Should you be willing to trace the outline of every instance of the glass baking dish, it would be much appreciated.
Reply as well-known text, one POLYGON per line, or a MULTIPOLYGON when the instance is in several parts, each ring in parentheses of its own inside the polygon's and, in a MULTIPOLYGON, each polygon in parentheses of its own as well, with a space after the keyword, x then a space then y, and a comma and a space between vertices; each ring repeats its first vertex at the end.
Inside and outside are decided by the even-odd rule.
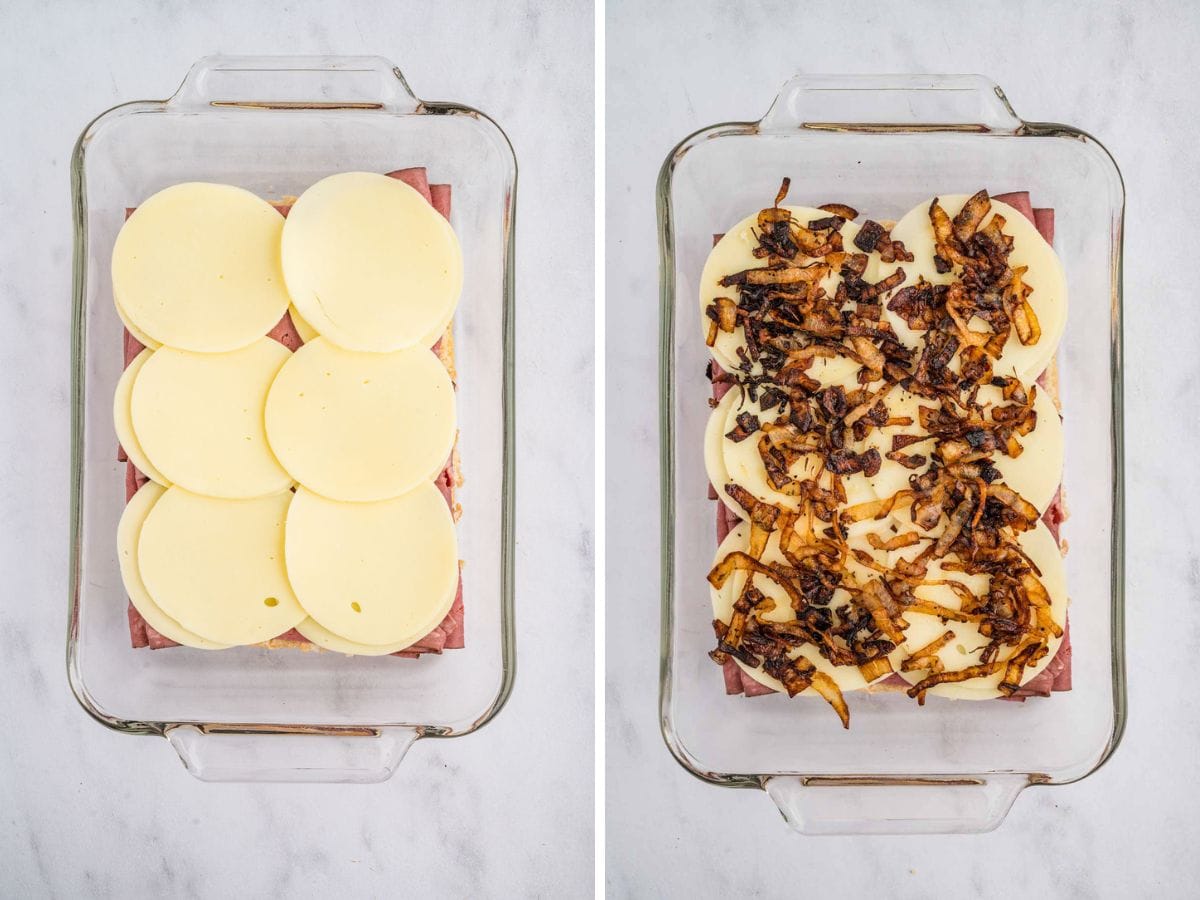
POLYGON ((759 122, 721 124, 701 130, 679 143, 662 165, 657 191, 661 268, 660 401, 661 407, 662 643, 660 709, 663 735, 672 754, 691 773, 716 785, 765 788, 792 828, 805 833, 981 832, 998 826, 1025 785, 1069 783, 1091 774, 1113 753, 1125 723, 1121 323, 1121 264, 1124 192, 1119 170, 1101 143, 1073 127, 1019 120, 997 85, 977 76, 798 76, 789 82, 759 122), (707 500, 702 438, 710 394, 697 298, 700 273, 716 233, 771 202, 784 174, 791 177, 790 204, 846 203, 877 219, 896 219, 920 200, 942 193, 1029 190, 1035 204, 1056 209, 1056 246, 1065 268, 1071 301, 1068 322, 1058 355, 1066 435, 1065 494, 1071 515, 1064 528, 1074 671, 1074 690, 1022 703, 951 701, 931 697, 923 710, 902 695, 848 693, 853 725, 845 732, 824 701, 775 695, 754 699, 724 695, 721 671, 705 654, 714 646, 706 576, 716 548, 713 501, 707 500))
POLYGON ((95 119, 81 134, 71 163, 75 230, 73 343, 71 565, 67 657, 70 686, 87 713, 114 730, 168 737, 190 772, 205 780, 376 781, 388 778, 416 738, 467 735, 494 717, 510 694, 515 668, 513 624, 513 408, 515 156, 503 131, 484 114, 463 105, 417 100, 397 67, 376 57, 210 57, 196 63, 172 99, 120 105, 95 119), (126 209, 176 181, 202 180, 233 183, 271 199, 298 194, 324 175, 349 170, 386 172, 408 166, 428 166, 430 180, 453 184, 453 223, 464 250, 464 289, 455 320, 459 439, 465 483, 458 496, 464 512, 458 527, 466 612, 466 648, 415 660, 245 647, 220 652, 131 649, 114 538, 124 502, 124 479, 111 418, 113 392, 122 368, 122 328, 111 297, 110 255, 126 209))

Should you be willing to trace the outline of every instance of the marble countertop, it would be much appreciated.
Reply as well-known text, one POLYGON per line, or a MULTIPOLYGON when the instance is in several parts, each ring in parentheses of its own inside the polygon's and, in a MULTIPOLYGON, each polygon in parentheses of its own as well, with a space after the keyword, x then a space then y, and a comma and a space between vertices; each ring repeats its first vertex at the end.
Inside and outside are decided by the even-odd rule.
POLYGON ((609 332, 641 337, 608 341, 607 865, 609 895, 616 897, 782 896, 786 894, 932 898, 965 891, 977 896, 1194 896, 1200 861, 1192 849, 1200 836, 1199 791, 1191 771, 1200 753, 1200 704, 1193 690, 1190 639, 1200 631, 1200 515, 1195 505, 1200 479, 1190 459, 1197 429, 1189 395, 1200 380, 1200 361, 1190 346, 1200 334, 1200 308, 1193 291, 1200 268, 1192 252, 1163 253, 1165 236, 1185 230, 1194 210, 1185 193, 1196 180, 1200 100, 1178 73, 1191 71, 1200 22, 1193 6, 1179 1, 1124 5, 1022 2, 959 7, 933 2, 875 4, 820 13, 791 2, 704 5, 671 0, 649 10, 631 0, 610 0, 608 12, 607 284, 609 332), (663 157, 683 136, 711 123, 759 118, 786 79, 796 72, 962 72, 983 74, 1003 87, 1019 116, 1073 124, 1101 138, 1122 168, 1127 191, 1124 285, 1126 387, 1129 719, 1123 744, 1102 771, 1075 785, 1025 790, 998 831, 985 835, 926 838, 805 838, 790 833, 765 792, 714 788, 685 773, 666 751, 658 727, 658 515, 613 515, 658 494, 658 421, 654 402, 628 402, 656 383, 658 313, 654 182, 663 157), (1166 321, 1183 345, 1164 362, 1160 329, 1166 321), (640 632, 627 624, 648 619, 655 625, 640 632))
POLYGON ((0 211, 8 225, 0 249, 0 332, 9 335, 0 421, 0 566, 6 574, 0 645, 5 674, 0 684, 0 894, 7 896, 383 896, 404 892, 441 896, 587 896, 593 885, 592 496, 590 440, 566 448, 562 433, 592 434, 592 14, 590 5, 518 2, 470 13, 446 3, 323 2, 55 4, 18 0, 0 9, 0 101, 8 119, 0 146, 0 211), (169 96, 196 58, 215 53, 381 54, 400 64, 418 96, 459 100, 488 111, 510 134, 520 165, 518 233, 518 491, 517 604, 519 670, 511 700, 493 723, 468 738, 417 742, 390 782, 375 786, 203 784, 188 775, 165 740, 112 733, 86 717, 69 692, 64 667, 69 501, 69 363, 72 253, 69 160, 78 133, 91 118, 117 102, 169 96), (561 210, 584 211, 565 229, 561 210), (543 272, 545 256, 557 260, 554 273, 543 272))

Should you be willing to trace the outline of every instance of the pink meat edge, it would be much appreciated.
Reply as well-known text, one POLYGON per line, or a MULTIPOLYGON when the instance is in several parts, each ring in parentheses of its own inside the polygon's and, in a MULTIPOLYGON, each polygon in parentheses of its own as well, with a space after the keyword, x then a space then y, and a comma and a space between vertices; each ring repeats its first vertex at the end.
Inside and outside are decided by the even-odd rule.
POLYGON ((180 646, 178 643, 164 636, 147 623, 144 626, 149 646, 152 649, 161 649, 180 646))
POLYGON ((743 691, 741 676, 741 670, 733 659, 731 658, 726 660, 722 667, 722 671, 725 687, 726 695, 741 695, 743 691))
POLYGON ((448 221, 450 220, 451 210, 451 201, 452 189, 450 184, 433 184, 429 186, 431 198, 430 202, 439 213, 448 221))
POLYGON ((1034 208, 1033 211, 1035 224, 1039 232, 1049 245, 1053 245, 1055 233, 1055 212, 1053 208, 1034 208))
POLYGON ((458 589, 454 603, 450 612, 449 617, 454 624, 454 629, 448 633, 445 649, 461 649, 465 647, 464 612, 462 597, 462 580, 460 576, 458 589))
POLYGON ((132 462, 127 461, 126 466, 125 486, 126 492, 126 503, 128 503, 136 493, 139 487, 138 478, 140 474, 132 462))
POLYGON ((150 646, 146 632, 147 624, 139 612, 130 600, 127 609, 127 617, 130 634, 131 646, 136 649, 150 646))
POLYGON ((292 352, 296 352, 303 343, 290 316, 290 312, 285 311, 278 323, 267 333, 266 337, 273 339, 292 352))
POLYGON ((453 490, 451 470, 451 466, 449 461, 446 466, 439 474, 434 483, 437 488, 444 498, 448 506, 452 506, 453 500, 453 490))
POLYGON ((743 695, 747 697, 762 696, 777 693, 774 690, 756 681, 743 670, 739 669, 742 681, 743 695))
POLYGON ((387 173, 387 176, 398 180, 417 190, 426 200, 432 204, 432 197, 425 167, 409 167, 387 173))
POLYGON ((122 367, 127 369, 130 364, 146 347, 126 329, 124 329, 123 342, 124 366, 122 367))
POLYGON ((441 653, 445 646, 446 638, 446 634, 440 624, 419 641, 406 649, 419 652, 428 652, 437 654, 441 653))
POLYGON ((1022 191, 1018 192, 1011 192, 1003 194, 993 195, 993 199, 997 200, 1015 208, 1019 211, 1032 223, 1036 225, 1033 208, 1030 201, 1030 197, 1028 191, 1022 191))
POLYGON ((725 513, 726 508, 723 503, 718 501, 716 507, 716 530, 718 547, 725 540, 730 530, 725 513))

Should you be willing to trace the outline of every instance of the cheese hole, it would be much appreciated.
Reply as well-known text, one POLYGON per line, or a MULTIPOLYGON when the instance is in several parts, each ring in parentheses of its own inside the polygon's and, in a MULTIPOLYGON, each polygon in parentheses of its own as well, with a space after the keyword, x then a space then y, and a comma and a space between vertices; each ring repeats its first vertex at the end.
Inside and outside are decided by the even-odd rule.
POLYGON ((277 598, 273 597, 268 597, 263 600, 265 606, 270 607, 276 607, 279 602, 277 598))
POLYGON ((351 603, 351 608, 356 612, 361 613, 362 609, 360 604, 356 601, 351 603))

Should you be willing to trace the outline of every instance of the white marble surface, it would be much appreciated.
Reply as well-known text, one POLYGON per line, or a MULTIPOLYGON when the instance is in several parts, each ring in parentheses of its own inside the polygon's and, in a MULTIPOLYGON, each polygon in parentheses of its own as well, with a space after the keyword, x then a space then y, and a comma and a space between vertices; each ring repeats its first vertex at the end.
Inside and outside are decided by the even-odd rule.
POLYGON ((1192 395, 1200 377, 1194 345, 1200 333, 1196 255, 1167 237, 1185 231, 1195 211, 1187 191, 1197 181, 1200 101, 1182 73, 1193 71, 1200 17, 1191 3, 1090 4, 1015 2, 957 5, 938 2, 832 5, 822 4, 663 2, 650 14, 632 0, 610 0, 608 12, 608 311, 608 409, 608 509, 627 511, 608 520, 607 880, 613 897, 828 896, 940 897, 963 891, 975 896, 1194 896, 1200 868, 1195 760, 1200 757, 1200 707, 1195 696, 1191 641, 1200 630, 1200 513, 1195 512, 1199 480, 1189 450, 1172 460, 1169 450, 1194 445, 1197 434, 1192 395), (983 836, 806 839, 790 833, 763 792, 724 790, 698 782, 669 757, 658 731, 658 527, 656 511, 627 515, 657 493, 657 410, 645 391, 656 382, 657 276, 653 190, 658 167, 673 144, 700 126, 761 116, 783 82, 794 72, 972 72, 995 79, 1023 118, 1072 123, 1100 137, 1122 167, 1127 189, 1125 272, 1128 498, 1129 722, 1123 744, 1104 770, 1076 785, 1027 790, 999 830, 983 836), (1173 350, 1161 344, 1164 324, 1175 337, 1173 350))
POLYGON ((592 355, 592 12, 588 3, 480 5, 476 12, 448 3, 180 2, 96 4, 19 1, 0 4, 0 102, 7 120, 0 142, 0 333, 10 335, 0 396, 0 566, 6 577, 0 628, 0 896, 384 896, 420 892, 435 896, 581 896, 591 894, 593 830, 591 363, 592 355), (380 53, 401 65, 418 95, 461 100, 486 110, 508 130, 519 159, 518 273, 518 678, 508 707, 480 733, 458 740, 417 742, 391 782, 373 787, 202 785, 186 773, 165 740, 111 733, 86 717, 69 693, 64 671, 68 489, 68 363, 71 266, 69 158, 76 136, 90 118, 117 102, 169 95, 195 59, 210 53, 380 53))

